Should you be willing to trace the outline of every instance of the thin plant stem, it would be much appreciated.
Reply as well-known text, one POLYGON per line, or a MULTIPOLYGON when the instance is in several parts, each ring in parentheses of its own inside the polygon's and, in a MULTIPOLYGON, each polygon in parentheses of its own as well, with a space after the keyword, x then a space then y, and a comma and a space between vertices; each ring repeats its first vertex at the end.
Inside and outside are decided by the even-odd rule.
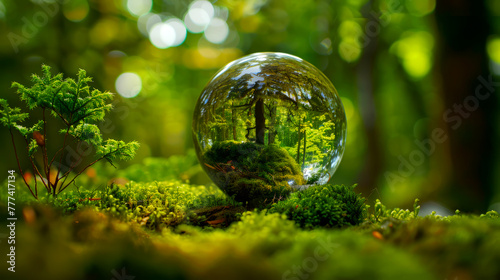
MULTIPOLYGON (((36 176, 37 174, 40 178, 44 186, 50 194, 50 189, 48 185, 45 183, 43 175, 40 172, 36 164, 30 156, 29 158, 30 162, 32 165, 34 172, 37 172, 34 174, 35 178, 35 185, 36 183, 36 176)), ((28 151, 29 149, 29 143, 27 139, 25 138, 26 143, 27 147, 28 151)))
POLYGON ((81 171, 74 176, 71 181, 64 186, 61 187, 58 193, 62 192, 65 189, 74 182, 77 177, 82 174, 85 170, 104 158, 105 157, 102 157, 94 161, 81 170, 81 171))
MULTIPOLYGON (((61 151, 60 162, 62 164, 64 153, 64 149, 66 148, 66 144, 69 133, 70 127, 72 126, 68 125, 65 135, 62 148, 56 153, 51 161, 50 166, 52 166, 52 164, 57 155, 58 152, 61 151)), ((56 177, 57 182, 60 174, 61 168, 58 168, 56 176, 56 177)))
MULTIPOLYGON (((13 144, 14 150, 15 155, 19 170, 24 182, 28 188, 33 197, 38 200, 37 194, 33 193, 33 192, 28 182, 27 182, 21 167, 20 164, 16 147, 13 134, 11 128, 9 128, 10 136, 11 134, 11 139, 13 144)), ((36 181, 36 178, 35 179, 36 181)))

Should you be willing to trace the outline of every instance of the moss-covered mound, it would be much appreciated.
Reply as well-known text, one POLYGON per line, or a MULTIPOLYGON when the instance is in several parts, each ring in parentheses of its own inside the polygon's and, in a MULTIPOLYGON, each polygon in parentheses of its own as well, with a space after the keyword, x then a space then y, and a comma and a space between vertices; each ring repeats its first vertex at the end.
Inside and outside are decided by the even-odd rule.
MULTIPOLYGON (((0 272, 0 279, 31 279, 35 270, 38 279, 64 280, 69 279, 242 279, 399 279, 500 279, 500 217, 497 212, 491 211, 481 216, 457 214, 447 217, 433 215, 418 217, 419 208, 417 200, 412 209, 389 208, 377 200, 366 214, 360 197, 354 194, 352 187, 336 186, 314 186, 304 191, 291 194, 287 202, 281 201, 271 206, 272 210, 244 211, 242 206, 226 197, 219 188, 186 184, 178 181, 142 183, 130 182, 124 186, 93 190, 69 190, 50 203, 34 202, 29 193, 20 189, 15 206, 17 213, 15 244, 0 241, 0 251, 6 254, 15 246, 15 273, 8 271, 6 262, 0 272), (358 226, 343 227, 361 222, 358 226), (324 227, 319 226, 322 220, 324 227)), ((0 227, 7 228, 10 223, 6 201, 0 192, 0 227)))
POLYGON ((271 214, 274 212, 286 214, 288 218, 294 221, 303 228, 326 227, 341 227, 351 225, 357 225, 362 222, 366 215, 365 199, 358 194, 354 192, 354 186, 334 185, 326 184, 328 185, 319 185, 313 186, 303 191, 293 193, 287 200, 281 201, 273 205, 270 209, 271 214))
POLYGON ((300 185, 304 183, 302 173, 299 166, 286 150, 275 145, 261 145, 254 143, 241 143, 234 141, 222 141, 214 144, 203 156, 204 166, 203 166, 211 178, 226 194, 235 198, 235 200, 242 202, 247 202, 251 205, 256 205, 260 203, 273 201, 287 196, 291 191, 290 183, 300 185))

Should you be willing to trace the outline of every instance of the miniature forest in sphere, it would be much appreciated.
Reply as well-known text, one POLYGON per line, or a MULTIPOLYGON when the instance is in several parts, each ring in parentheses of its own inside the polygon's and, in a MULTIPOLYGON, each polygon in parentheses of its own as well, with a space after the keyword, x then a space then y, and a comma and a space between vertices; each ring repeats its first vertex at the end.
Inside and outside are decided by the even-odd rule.
POLYGON ((198 159, 209 176, 225 193, 239 201, 256 202, 271 201, 288 195, 292 188, 300 188, 304 185, 324 184, 329 181, 340 163, 344 150, 346 130, 346 119, 343 105, 332 83, 322 72, 309 63, 297 57, 282 53, 255 53, 232 62, 227 65, 216 74, 201 93, 195 109, 193 121, 193 137, 198 159))

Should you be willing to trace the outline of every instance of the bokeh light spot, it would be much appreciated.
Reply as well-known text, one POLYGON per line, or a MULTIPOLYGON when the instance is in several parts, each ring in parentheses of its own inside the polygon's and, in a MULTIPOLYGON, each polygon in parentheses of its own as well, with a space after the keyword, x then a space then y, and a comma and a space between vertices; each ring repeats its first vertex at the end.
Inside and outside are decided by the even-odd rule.
POLYGON ((167 48, 171 46, 172 46, 176 39, 176 32, 174 28, 170 25, 166 23, 159 23, 152 27, 150 34, 150 40, 153 45, 158 48, 163 49, 167 48))
POLYGON ((342 40, 339 45, 339 54, 343 60, 347 62, 351 62, 356 61, 359 57, 361 53, 361 47, 358 41, 352 38, 342 40))
POLYGON ((200 1, 196 1, 191 4, 190 9, 198 9, 198 8, 206 12, 207 15, 211 18, 214 16, 214 12, 215 10, 211 2, 210 2, 206 0, 202 0, 200 1))
POLYGON ((342 22, 338 28, 338 32, 341 38, 355 37, 359 37, 362 33, 362 29, 360 25, 357 22, 349 20, 347 20, 342 22))
POLYGON ((407 8, 410 13, 411 14, 415 16, 424 16, 434 11, 436 4, 436 0, 419 0, 417 1, 406 1, 405 3, 407 8))
POLYGON ((219 44, 225 41, 229 33, 229 28, 227 24, 223 19, 217 18, 213 18, 204 33, 207 40, 212 43, 219 44))
POLYGON ((187 31, 183 21, 177 18, 172 18, 168 20, 167 19, 166 24, 173 28, 175 32, 175 38, 172 44, 172 46, 178 46, 182 44, 185 40, 186 39, 187 31))
POLYGON ((421 78, 429 72, 432 66, 431 55, 434 44, 434 39, 430 33, 423 31, 416 32, 409 32, 403 35, 403 38, 399 40, 391 47, 391 51, 394 51, 402 60, 403 67, 409 75, 415 78, 421 78))
POLYGON ((323 55, 327 55, 331 54, 333 49, 332 46, 332 42, 330 38, 328 37, 326 38, 324 38, 318 45, 318 53, 322 54, 323 55))
POLYGON ((144 35, 148 37, 149 37, 149 33, 152 27, 153 26, 157 23, 161 22, 162 21, 160 16, 156 14, 152 13, 146 13, 148 14, 144 14, 138 18, 137 22, 137 26, 140 32, 144 35))
POLYGON ((62 10, 64 16, 69 20, 73 22, 79 22, 86 18, 89 12, 89 5, 87 1, 88 0, 77 0, 73 1, 69 1, 65 2, 63 7, 62 10))
POLYGON ((6 13, 6 9, 5 6, 1 0, 0 3, 0 19, 4 18, 6 13))
POLYGON ((140 92, 142 88, 142 80, 137 74, 129 72, 125 72, 118 76, 115 83, 115 87, 118 93, 119 94, 123 97, 128 98, 132 98, 138 95, 140 92))
POLYGON ((261 17, 258 16, 260 15, 253 15, 242 18, 239 22, 239 31, 248 33, 252 33, 257 31, 262 21, 261 17))
POLYGON ((147 24, 146 22, 146 27, 148 34, 150 33, 152 29, 157 23, 161 23, 162 21, 161 17, 159 15, 155 14, 151 15, 153 16, 148 17, 147 24))
POLYGON ((500 63, 500 37, 492 37, 494 38, 490 38, 487 43, 487 52, 491 60, 492 60, 496 63, 500 63))
POLYGON ((492 16, 500 16, 500 1, 496 0, 487 0, 486 3, 486 4, 491 15, 492 16))
POLYGON ((403 60, 403 65, 407 72, 413 77, 420 78, 426 75, 429 71, 431 67, 430 55, 423 52, 417 51, 411 51, 413 52, 408 52, 403 60))
POLYGON ((127 8, 129 12, 133 15, 137 17, 139 17, 150 12, 152 8, 152 0, 127 0, 127 8))
POLYGON ((189 9, 185 15, 184 20, 185 25, 190 32, 195 33, 201 33, 206 29, 214 15, 214 8, 212 4, 205 0, 200 1, 196 1, 191 4, 189 9))
POLYGON ((188 30, 193 33, 199 33, 203 32, 209 23, 210 22, 210 18, 208 14, 203 10, 199 8, 195 8, 189 10, 184 19, 184 21, 188 30))
POLYGON ((103 46, 113 41, 119 33, 120 29, 120 23, 116 18, 112 17, 107 17, 98 21, 91 29, 90 34, 91 43, 96 46, 103 46))
POLYGON ((354 106, 352 102, 349 98, 345 97, 341 97, 342 103, 343 103, 346 116, 346 119, 349 123, 349 120, 353 117, 355 109, 354 110, 354 106))

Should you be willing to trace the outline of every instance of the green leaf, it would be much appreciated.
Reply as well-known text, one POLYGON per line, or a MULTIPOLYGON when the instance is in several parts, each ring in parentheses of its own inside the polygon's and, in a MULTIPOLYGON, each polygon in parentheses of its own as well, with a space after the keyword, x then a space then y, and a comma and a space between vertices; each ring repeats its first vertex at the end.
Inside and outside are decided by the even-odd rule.
POLYGON ((19 125, 15 125, 15 128, 26 138, 30 135, 34 133, 35 131, 39 131, 42 130, 43 122, 41 119, 40 121, 31 127, 29 128, 19 125))
MULTIPOLYGON (((77 139, 88 142, 90 144, 94 146, 98 146, 102 144, 102 138, 100 130, 97 125, 82 122, 76 126, 71 126, 70 130, 68 132, 69 134, 77 139)), ((60 132, 64 134, 68 130, 64 129, 63 128, 60 132)))
POLYGON ((17 122, 21 122, 28 118, 30 114, 26 113, 21 113, 21 109, 16 107, 15 108, 11 108, 8 104, 8 102, 4 99, 0 99, 0 107, 1 105, 0 114, 0 123, 5 126, 9 128, 9 129, 14 128, 17 126, 17 122))
MULTIPOLYGON (((89 86, 92 81, 92 77, 87 77, 85 70, 80 70, 77 75, 77 80, 69 78, 64 79, 62 74, 52 75, 50 66, 42 65, 42 75, 33 74, 31 88, 16 82, 12 83, 12 87, 17 89, 17 94, 30 110, 37 108, 43 109, 43 119, 29 128, 18 124, 28 118, 29 114, 21 112, 20 108, 11 108, 5 99, 0 99, 0 123, 10 129, 14 128, 20 132, 25 138, 30 140, 27 145, 29 157, 33 158, 39 147, 36 139, 30 135, 38 131, 44 131, 46 127, 51 127, 46 118, 48 114, 63 121, 65 128, 59 131, 64 135, 64 146, 67 142, 65 137, 70 135, 80 141, 84 141, 94 146, 98 160, 90 163, 87 167, 92 165, 103 158, 111 163, 114 159, 129 160, 134 157, 139 145, 136 141, 127 143, 111 139, 103 141, 100 129, 95 123, 104 120, 105 115, 113 106, 107 102, 114 96, 108 92, 103 92, 89 86)), ((59 192, 68 187, 81 172, 60 188, 59 192)), ((47 154, 44 154, 44 168, 48 168, 47 154)), ((58 150, 63 151, 65 146, 58 150)), ((66 173, 62 176, 66 176, 70 173, 66 173)))
POLYGON ((136 151, 139 147, 139 143, 135 141, 130 142, 126 143, 124 141, 120 141, 112 139, 109 139, 104 142, 102 146, 97 147, 96 155, 101 158, 105 158, 107 160, 111 162, 116 159, 124 160, 128 160, 132 159, 135 155, 136 151))
POLYGON ((37 152, 38 148, 38 145, 35 139, 31 139, 31 142, 29 143, 28 150, 29 157, 33 157, 33 155, 37 152))

